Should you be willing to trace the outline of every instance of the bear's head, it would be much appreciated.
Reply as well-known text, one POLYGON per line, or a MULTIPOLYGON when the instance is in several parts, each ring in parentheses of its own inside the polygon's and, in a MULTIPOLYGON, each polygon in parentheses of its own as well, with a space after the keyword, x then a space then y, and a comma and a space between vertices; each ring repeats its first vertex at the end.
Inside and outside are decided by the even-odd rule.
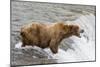
POLYGON ((65 31, 65 37, 68 37, 73 36, 73 35, 78 37, 81 38, 80 33, 83 33, 85 31, 81 29, 80 28, 78 25, 65 25, 64 29, 65 31))

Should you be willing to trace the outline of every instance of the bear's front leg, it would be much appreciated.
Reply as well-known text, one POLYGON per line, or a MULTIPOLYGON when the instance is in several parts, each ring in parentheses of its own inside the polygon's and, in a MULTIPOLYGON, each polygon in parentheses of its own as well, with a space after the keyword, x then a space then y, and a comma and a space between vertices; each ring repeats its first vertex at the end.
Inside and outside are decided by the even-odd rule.
POLYGON ((25 47, 25 43, 23 41, 21 47, 25 47))
POLYGON ((58 53, 58 44, 56 40, 54 38, 52 41, 51 39, 50 45, 51 46, 49 46, 51 51, 55 54, 58 53))
POLYGON ((23 43, 21 47, 25 47, 25 45, 23 43))
POLYGON ((27 44, 27 40, 24 38, 22 38, 22 43, 21 47, 25 47, 27 44))

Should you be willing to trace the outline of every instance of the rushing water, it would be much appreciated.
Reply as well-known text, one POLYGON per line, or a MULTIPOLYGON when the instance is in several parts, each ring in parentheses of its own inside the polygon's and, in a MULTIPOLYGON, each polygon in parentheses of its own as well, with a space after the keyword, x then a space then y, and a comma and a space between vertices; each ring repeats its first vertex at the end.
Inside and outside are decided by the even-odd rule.
POLYGON ((75 5, 57 4, 46 3, 30 2, 26 2, 12 1, 11 6, 12 7, 11 12, 11 46, 11 64, 14 65, 21 65, 38 64, 56 63, 71 62, 88 61, 94 61, 95 59, 95 7, 93 6, 89 6, 75 5), (62 41, 57 54, 52 54, 52 53, 49 48, 44 49, 38 48, 40 47, 35 47, 27 46, 22 48, 21 46, 22 42, 20 41, 20 37, 19 33, 21 26, 27 23, 32 22, 30 21, 46 22, 50 23, 60 21, 64 21, 65 23, 72 24, 76 24, 80 26, 85 31, 82 35, 81 33, 81 38, 80 38, 73 36, 69 38, 65 39, 62 41))

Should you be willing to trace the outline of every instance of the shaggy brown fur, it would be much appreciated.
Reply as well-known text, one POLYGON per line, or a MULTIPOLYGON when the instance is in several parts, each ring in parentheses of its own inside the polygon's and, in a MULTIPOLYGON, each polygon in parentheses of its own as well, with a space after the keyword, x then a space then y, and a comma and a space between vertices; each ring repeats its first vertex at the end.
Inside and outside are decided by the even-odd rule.
POLYGON ((22 40, 22 44, 23 42, 22 47, 26 46, 24 45, 28 45, 35 46, 33 45, 40 47, 41 48, 45 48, 49 47, 53 53, 57 53, 58 51, 58 46, 63 39, 66 38, 67 38, 73 35, 80 37, 79 26, 75 25, 66 25, 63 23, 57 23, 45 24, 34 22, 29 24, 28 24, 22 27, 21 30, 20 35, 21 33, 22 40))

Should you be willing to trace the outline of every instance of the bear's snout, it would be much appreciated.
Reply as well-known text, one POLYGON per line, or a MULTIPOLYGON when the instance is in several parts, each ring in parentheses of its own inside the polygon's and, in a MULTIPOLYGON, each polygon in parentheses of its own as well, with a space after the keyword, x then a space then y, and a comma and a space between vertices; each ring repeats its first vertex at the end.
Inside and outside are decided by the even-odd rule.
POLYGON ((82 29, 81 28, 80 33, 84 33, 84 29, 82 29))
POLYGON ((80 38, 81 38, 81 33, 84 33, 84 29, 80 29, 79 32, 76 33, 76 36, 80 38))
POLYGON ((78 37, 81 38, 81 35, 79 34, 84 33, 84 29, 81 29, 79 33, 78 37))

